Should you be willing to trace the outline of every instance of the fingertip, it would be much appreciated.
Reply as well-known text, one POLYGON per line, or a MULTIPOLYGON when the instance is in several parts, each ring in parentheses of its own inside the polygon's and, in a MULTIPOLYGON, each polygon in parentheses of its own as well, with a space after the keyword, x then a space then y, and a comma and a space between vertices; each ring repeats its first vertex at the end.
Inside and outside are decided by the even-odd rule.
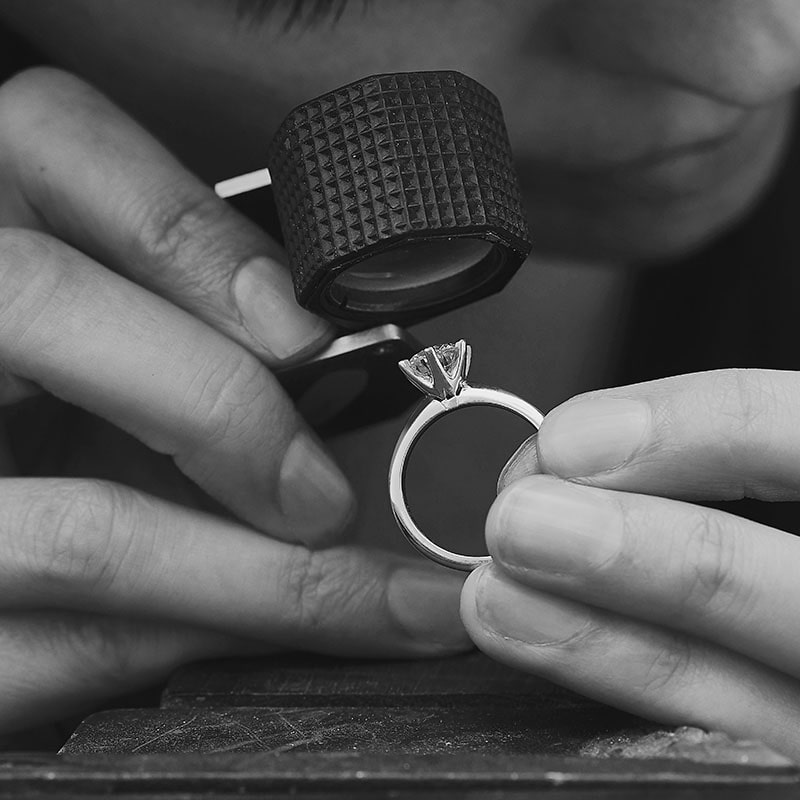
POLYGON ((477 611, 478 595, 479 587, 485 578, 487 571, 493 568, 491 564, 485 564, 472 571, 467 577, 463 585, 460 598, 460 617, 465 630, 472 640, 477 643, 481 636, 482 630, 477 611))
POLYGON ((329 343, 333 336, 333 327, 323 319, 305 310, 297 303, 288 270, 273 257, 259 256, 242 264, 235 273, 232 284, 232 294, 240 315, 242 326, 256 343, 265 361, 271 366, 288 366, 321 349, 329 343))
POLYGON ((279 477, 279 502, 287 537, 291 541, 297 541, 315 549, 341 541, 356 512, 356 498, 348 480, 334 461, 312 434, 306 428, 299 428, 284 454, 279 477))
POLYGON ((497 485, 497 495, 501 493, 513 482, 527 475, 540 473, 540 463, 538 449, 538 434, 534 434, 525 441, 520 446, 511 457, 501 471, 497 485))
POLYGON ((343 510, 340 516, 328 521, 320 527, 316 527, 310 532, 305 532, 302 539, 295 535, 293 539, 311 550, 320 550, 332 547, 343 546, 352 542, 355 522, 358 515, 358 503, 352 491, 350 501, 343 506, 343 510))
POLYGON ((546 472, 565 478, 588 477, 616 470, 629 463, 647 439, 651 426, 651 413, 649 405, 645 401, 622 397, 611 397, 600 395, 589 395, 573 399, 550 412, 544 420, 538 437, 539 463, 546 462, 546 472))
POLYGON ((464 581, 463 575, 440 568, 403 566, 398 568, 391 574, 387 591, 387 601, 390 613, 396 624, 404 634, 412 639, 422 655, 445 655, 470 649, 473 645, 462 624, 460 613, 460 599, 464 581))

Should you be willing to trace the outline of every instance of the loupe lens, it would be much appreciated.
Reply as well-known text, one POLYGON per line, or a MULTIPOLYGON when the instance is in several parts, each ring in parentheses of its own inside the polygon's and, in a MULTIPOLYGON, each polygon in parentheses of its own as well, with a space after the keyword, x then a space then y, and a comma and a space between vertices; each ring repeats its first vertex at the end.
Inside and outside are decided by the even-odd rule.
POLYGON ((396 248, 379 254, 342 273, 334 282, 335 286, 345 291, 358 292, 392 292, 416 289, 420 287, 450 279, 474 266, 484 259, 492 249, 492 245, 484 240, 464 238, 456 239, 434 240, 396 248))
POLYGON ((495 248, 491 242, 475 238, 466 237, 413 242, 383 251, 336 275, 328 290, 328 296, 336 308, 349 308, 355 311, 379 313, 381 309, 418 310, 440 302, 443 297, 456 298, 488 279, 497 272, 500 259, 490 258, 495 248))

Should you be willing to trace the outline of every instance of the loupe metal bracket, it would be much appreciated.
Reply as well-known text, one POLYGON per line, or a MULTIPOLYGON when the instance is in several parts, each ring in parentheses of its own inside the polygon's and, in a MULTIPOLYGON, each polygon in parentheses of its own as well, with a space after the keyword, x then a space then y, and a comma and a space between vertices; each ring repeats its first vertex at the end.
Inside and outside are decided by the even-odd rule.
POLYGON ((349 430, 364 427, 404 413, 419 397, 407 381, 397 381, 397 363, 419 351, 421 344, 406 329, 393 325, 384 325, 338 337, 325 349, 301 364, 277 372, 277 376, 294 400, 299 411, 321 436, 329 436, 349 430))

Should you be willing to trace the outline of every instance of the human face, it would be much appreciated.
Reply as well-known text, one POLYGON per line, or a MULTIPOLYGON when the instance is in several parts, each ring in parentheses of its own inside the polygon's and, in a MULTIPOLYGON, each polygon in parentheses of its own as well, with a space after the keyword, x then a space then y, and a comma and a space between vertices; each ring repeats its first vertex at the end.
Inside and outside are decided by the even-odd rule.
MULTIPOLYGON (((792 18, 780 20, 781 41, 776 43, 760 25, 780 3, 763 0, 757 21, 745 0, 556 0, 412 0, 346 4, 339 19, 284 25, 293 3, 277 1, 263 20, 237 14, 237 5, 223 0, 64 0, 8 0, 0 6, 0 16, 40 47, 55 63, 79 73, 128 110, 208 182, 263 166, 268 143, 282 117, 295 105, 352 80, 374 73, 408 70, 458 69, 488 86, 501 100, 519 170, 535 245, 535 257, 515 276, 512 290, 426 323, 416 333, 426 344, 466 336, 475 348, 475 379, 510 389, 547 409, 575 393, 603 384, 615 349, 615 334, 624 292, 622 271, 568 267, 547 255, 570 255, 604 263, 669 257, 719 232, 749 206, 773 170, 789 123, 785 62, 747 56, 767 46, 771 57, 791 40, 792 18)), ((427 492, 433 514, 441 511, 437 496, 458 497, 446 520, 452 539, 440 543, 460 550, 464 529, 479 529, 490 500, 456 470, 442 469, 443 452, 449 465, 481 462, 499 468, 519 439, 498 436, 488 421, 457 417, 425 458, 415 465, 428 488, 440 477, 451 482, 440 492, 427 492)), ((372 542, 398 539, 385 500, 385 467, 399 428, 396 420, 330 442, 360 501, 359 530, 372 542)))
POLYGON ((757 18, 740 0, 635 4, 627 0, 508 0, 405 0, 401 3, 350 1, 317 21, 308 21, 310 3, 300 4, 299 20, 287 27, 295 2, 274 0, 264 15, 252 11, 259 3, 216 0, 102 0, 9 0, 0 14, 58 63, 86 77, 135 114, 197 172, 211 181, 262 166, 268 141, 282 117, 294 105, 344 83, 374 73, 409 70, 458 69, 495 91, 502 102, 538 248, 593 259, 663 259, 717 234, 748 207, 775 167, 788 125, 786 70, 772 64, 790 45, 800 25, 778 0, 764 3, 757 18))

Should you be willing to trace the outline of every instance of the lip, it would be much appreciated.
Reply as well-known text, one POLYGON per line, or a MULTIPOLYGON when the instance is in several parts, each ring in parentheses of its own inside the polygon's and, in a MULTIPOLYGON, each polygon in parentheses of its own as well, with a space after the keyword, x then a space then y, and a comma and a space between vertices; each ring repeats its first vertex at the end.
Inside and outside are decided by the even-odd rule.
POLYGON ((792 102, 788 101, 754 112, 751 121, 734 134, 709 138, 693 147, 674 147, 647 158, 630 159, 625 166, 582 169, 554 159, 520 159, 520 179, 538 253, 554 253, 592 262, 636 264, 661 264, 681 258, 706 244, 748 213, 767 189, 780 166, 791 135, 792 102))
POLYGON ((756 159, 761 149, 770 147, 774 136, 783 130, 775 118, 780 109, 775 109, 755 111, 742 118, 736 126, 720 134, 689 143, 655 149, 645 154, 623 160, 588 163, 548 163, 524 156, 516 160, 524 192, 528 181, 535 193, 552 192, 554 196, 582 192, 588 200, 610 193, 624 195, 625 200, 662 203, 673 201, 683 202, 694 197, 701 197, 724 186, 756 159))
MULTIPOLYGON (((657 147, 634 157, 611 159, 592 159, 568 161, 562 165, 565 170, 575 175, 590 177, 604 177, 613 174, 635 173, 690 157, 709 155, 738 142, 747 130, 747 120, 743 119, 735 126, 718 135, 694 141, 667 147, 657 147)), ((541 168, 542 162, 535 158, 521 156, 514 160, 520 172, 541 168)))

